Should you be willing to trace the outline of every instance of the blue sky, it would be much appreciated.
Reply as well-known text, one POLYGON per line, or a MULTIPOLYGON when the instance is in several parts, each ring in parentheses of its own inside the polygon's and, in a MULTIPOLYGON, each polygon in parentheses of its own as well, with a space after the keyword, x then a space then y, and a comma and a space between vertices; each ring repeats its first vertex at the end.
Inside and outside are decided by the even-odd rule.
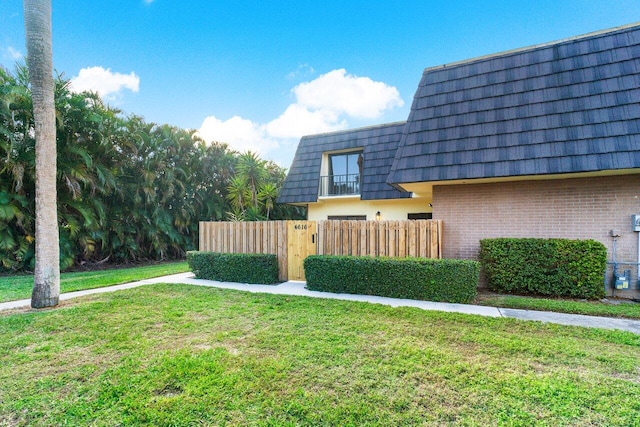
MULTIPOLYGON (((324 0, 319 2, 283 1, 94 0, 90 2, 52 0, 54 67, 73 81, 76 88, 97 90, 110 105, 144 117, 148 121, 199 130, 204 139, 226 142, 240 151, 252 149, 288 168, 300 135, 405 120, 424 68, 578 35, 640 21, 640 0, 440 1, 375 1, 324 0)), ((0 4, 0 65, 10 69, 26 53, 21 0, 2 0, 0 4)))

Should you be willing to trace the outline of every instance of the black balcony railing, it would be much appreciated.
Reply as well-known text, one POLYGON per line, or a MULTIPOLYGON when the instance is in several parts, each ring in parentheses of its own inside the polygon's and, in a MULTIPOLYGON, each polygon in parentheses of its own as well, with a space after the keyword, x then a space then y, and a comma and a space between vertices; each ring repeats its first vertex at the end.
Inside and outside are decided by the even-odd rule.
POLYGON ((331 196, 352 195, 356 195, 360 194, 360 188, 361 178, 360 174, 350 174, 346 175, 338 175, 320 176, 320 196, 331 196))

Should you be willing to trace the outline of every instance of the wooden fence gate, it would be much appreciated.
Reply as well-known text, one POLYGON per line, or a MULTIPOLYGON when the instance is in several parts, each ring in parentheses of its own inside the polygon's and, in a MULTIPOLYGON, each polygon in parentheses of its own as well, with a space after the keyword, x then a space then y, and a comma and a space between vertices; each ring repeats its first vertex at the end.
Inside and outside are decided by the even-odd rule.
POLYGON ((270 221, 248 222, 200 222, 199 233, 199 251, 242 253, 264 253, 277 254, 280 280, 304 280, 303 260, 311 254, 338 255, 442 258, 442 225, 442 220, 373 221, 270 221))
POLYGON ((316 223, 313 221, 288 221, 287 244, 288 268, 288 280, 305 280, 304 269, 303 263, 305 258, 309 255, 316 255, 316 223))

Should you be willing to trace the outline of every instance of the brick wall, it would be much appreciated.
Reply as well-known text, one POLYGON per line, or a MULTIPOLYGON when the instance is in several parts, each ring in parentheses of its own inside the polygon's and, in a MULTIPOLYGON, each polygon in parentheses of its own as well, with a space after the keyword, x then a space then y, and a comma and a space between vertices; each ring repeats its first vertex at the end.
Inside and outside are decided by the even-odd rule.
MULTIPOLYGON (((443 254, 447 258, 477 258, 480 239, 498 237, 529 237, 552 238, 591 239, 601 241, 607 248, 611 262, 613 243, 608 231, 614 229, 622 235, 617 242, 617 260, 636 263, 638 255, 638 234, 631 230, 631 214, 640 214, 640 174, 619 176, 464 185, 449 185, 435 186, 433 190, 433 218, 444 220, 443 254)), ((620 269, 632 269, 633 278, 637 278, 636 267, 626 265, 620 269)), ((632 287, 636 289, 636 280, 632 280, 632 287)))

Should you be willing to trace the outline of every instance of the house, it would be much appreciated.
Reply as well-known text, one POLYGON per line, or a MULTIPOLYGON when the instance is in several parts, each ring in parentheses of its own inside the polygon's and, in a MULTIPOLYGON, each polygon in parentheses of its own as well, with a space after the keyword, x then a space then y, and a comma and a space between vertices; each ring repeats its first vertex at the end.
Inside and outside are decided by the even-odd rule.
POLYGON ((278 198, 278 203, 284 203, 307 206, 308 220, 346 219, 363 220, 385 219, 401 220, 431 217, 429 202, 424 199, 416 198, 409 192, 396 189, 386 183, 406 122, 399 122, 378 126, 306 136, 301 139, 283 187, 278 198))
MULTIPOLYGON (((619 263, 620 270, 631 270, 633 288, 637 288, 640 276, 640 235, 632 226, 632 215, 640 214, 640 22, 587 35, 430 68, 424 71, 397 147, 387 147, 396 151, 385 182, 395 189, 411 194, 413 199, 432 205, 432 218, 444 220, 443 255, 449 258, 477 258, 480 239, 495 237, 551 237, 598 240, 608 247, 610 261, 619 263)), ((296 185, 292 178, 284 186, 296 185)))

